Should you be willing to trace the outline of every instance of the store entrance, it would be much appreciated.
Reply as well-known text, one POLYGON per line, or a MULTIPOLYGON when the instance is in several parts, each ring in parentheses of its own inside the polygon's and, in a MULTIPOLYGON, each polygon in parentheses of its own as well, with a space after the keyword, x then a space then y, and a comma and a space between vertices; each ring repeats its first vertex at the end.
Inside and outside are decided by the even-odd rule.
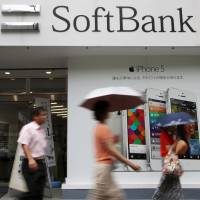
POLYGON ((51 176, 52 180, 63 182, 67 175, 66 172, 66 161, 67 157, 66 152, 67 130, 67 68, 29 69, 31 70, 23 69, 12 69, 10 68, 6 70, 0 70, 0 185, 8 185, 9 182, 17 145, 17 140, 19 132, 22 126, 30 121, 30 114, 31 110, 36 104, 38 99, 46 100, 49 104, 53 134, 54 151, 51 152, 55 154, 55 166, 50 168, 51 176))

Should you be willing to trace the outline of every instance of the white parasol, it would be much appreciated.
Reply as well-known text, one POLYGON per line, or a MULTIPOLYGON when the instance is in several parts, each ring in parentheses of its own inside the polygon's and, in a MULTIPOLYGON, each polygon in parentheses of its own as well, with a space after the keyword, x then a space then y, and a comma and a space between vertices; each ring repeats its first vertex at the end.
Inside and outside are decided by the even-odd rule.
POLYGON ((124 110, 136 107, 144 103, 142 96, 142 93, 139 92, 128 87, 105 87, 107 88, 102 88, 96 89, 89 93, 85 98, 81 106, 91 110, 95 109, 94 108, 95 103, 99 101, 107 101, 110 105, 109 111, 112 112, 122 110, 124 110))

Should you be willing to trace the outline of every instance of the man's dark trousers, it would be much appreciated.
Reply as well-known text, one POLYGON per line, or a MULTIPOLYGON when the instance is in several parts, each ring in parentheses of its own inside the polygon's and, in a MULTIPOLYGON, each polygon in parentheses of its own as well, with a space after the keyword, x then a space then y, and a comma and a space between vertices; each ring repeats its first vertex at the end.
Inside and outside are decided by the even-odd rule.
POLYGON ((25 179, 29 192, 22 198, 20 199, 27 200, 42 200, 43 198, 43 194, 46 181, 47 173, 46 167, 45 160, 36 160, 36 161, 38 165, 38 169, 35 171, 31 171, 28 165, 28 160, 26 159, 24 159, 22 163, 22 173, 25 179))

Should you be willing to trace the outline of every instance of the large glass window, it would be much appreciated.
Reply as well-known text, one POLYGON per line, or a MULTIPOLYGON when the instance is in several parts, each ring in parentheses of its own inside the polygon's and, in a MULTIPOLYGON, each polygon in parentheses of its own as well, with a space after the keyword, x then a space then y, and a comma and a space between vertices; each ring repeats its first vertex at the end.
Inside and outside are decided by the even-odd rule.
POLYGON ((53 139, 55 150, 56 166, 52 167, 50 171, 53 178, 56 180, 64 181, 65 177, 67 176, 66 171, 66 154, 67 120, 67 69, 62 69, 24 70, 16 70, 4 71, 0 71, 0 182, 7 182, 9 181, 13 163, 17 146, 17 140, 20 129, 26 123, 30 121, 30 113, 32 108, 37 105, 35 103, 38 98, 43 98, 49 100, 53 132, 53 139))

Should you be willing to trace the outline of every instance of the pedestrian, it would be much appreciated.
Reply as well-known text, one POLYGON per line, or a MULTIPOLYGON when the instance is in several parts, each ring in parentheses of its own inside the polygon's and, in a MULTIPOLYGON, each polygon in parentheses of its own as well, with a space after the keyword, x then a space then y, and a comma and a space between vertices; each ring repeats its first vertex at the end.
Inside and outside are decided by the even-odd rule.
POLYGON ((114 160, 116 159, 124 163, 129 166, 134 170, 138 171, 140 168, 140 166, 128 160, 116 149, 115 144, 118 140, 114 136, 109 128, 106 124, 106 120, 108 119, 109 115, 109 103, 106 101, 97 101, 94 107, 94 116, 98 123, 97 124, 94 130, 94 140, 96 152, 96 162, 95 183, 95 187, 91 191, 89 195, 89 199, 94 200, 124 200, 125 198, 124 194, 119 188, 113 179, 111 173, 113 168, 114 160))
POLYGON ((43 198, 43 193, 46 181, 46 173, 45 154, 45 150, 47 145, 46 136, 45 130, 41 127, 46 121, 47 116, 46 111, 43 107, 38 107, 33 109, 31 117, 32 117, 32 121, 23 127, 20 132, 18 140, 18 143, 22 145, 23 152, 24 156, 22 163, 22 173, 23 175, 28 188, 29 192, 27 193, 22 197, 19 199, 28 200, 42 200, 43 198))
POLYGON ((190 143, 191 136, 192 138, 195 134, 195 123, 189 123, 191 124, 187 124, 178 126, 178 142, 180 145, 178 146, 183 148, 181 150, 177 149, 178 152, 182 152, 179 155, 179 157, 183 157, 183 156, 188 159, 189 158, 190 158, 191 151, 189 141, 190 143))
MULTIPOLYGON (((163 173, 160 183, 156 191, 153 196, 153 200, 183 200, 184 198, 182 189, 180 181, 180 176, 175 174, 167 174, 163 173)), ((190 151, 189 140, 191 137, 195 132, 195 124, 193 123, 189 123, 191 124, 179 125, 177 127, 177 136, 176 140, 169 150, 174 151, 176 155, 180 157, 187 156, 187 158, 190 154, 190 151)))
POLYGON ((171 146, 171 144, 172 146, 174 142, 173 137, 172 127, 168 127, 166 128, 161 128, 160 139, 160 154, 162 158, 162 160, 165 158, 168 153, 169 150, 171 146))

